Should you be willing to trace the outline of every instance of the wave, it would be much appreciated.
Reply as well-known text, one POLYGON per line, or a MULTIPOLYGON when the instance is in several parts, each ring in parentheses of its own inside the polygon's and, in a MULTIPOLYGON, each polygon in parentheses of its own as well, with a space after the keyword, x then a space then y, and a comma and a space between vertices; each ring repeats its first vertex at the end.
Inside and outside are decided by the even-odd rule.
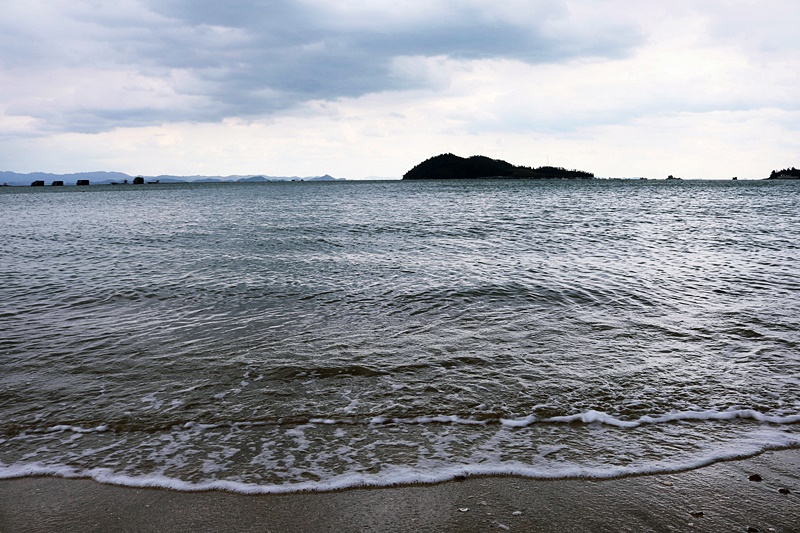
MULTIPOLYGON (((475 418, 465 418, 455 415, 440 415, 403 418, 374 417, 370 420, 370 424, 454 424, 479 425, 500 424, 504 426, 521 428, 536 424, 555 424, 559 423, 570 424, 603 424, 620 428, 634 428, 649 424, 659 424, 686 421, 723 421, 737 419, 747 419, 770 424, 800 424, 800 413, 786 416, 770 415, 750 409, 732 409, 724 411, 711 410, 674 412, 658 416, 645 415, 635 420, 624 420, 605 413, 593 410, 571 415, 539 418, 534 415, 514 419, 498 418, 479 419, 475 418)), ((325 423, 336 423, 327 419, 325 423)))
POLYGON ((541 422, 562 423, 599 423, 624 428, 633 428, 648 424, 655 424, 685 421, 719 421, 737 419, 749 419, 759 422, 774 424, 793 424, 800 423, 800 414, 784 416, 769 415, 750 409, 733 409, 724 411, 694 411, 676 412, 658 416, 645 415, 636 420, 628 421, 619 419, 598 411, 589 411, 575 415, 551 417, 543 420, 541 422))
MULTIPOLYGON (((541 418, 534 415, 516 418, 506 418, 488 415, 467 417, 459 415, 426 415, 410 417, 391 417, 380 415, 367 418, 289 417, 278 420, 222 421, 214 422, 188 421, 160 427, 156 429, 206 430, 224 428, 248 428, 264 426, 302 426, 310 424, 354 426, 358 425, 375 426, 398 425, 447 425, 486 426, 499 425, 510 428, 523 428, 538 424, 600 424, 625 429, 630 429, 648 425, 664 424, 680 422, 709 421, 751 420, 762 424, 785 425, 800 424, 800 413, 782 416, 766 414, 752 409, 731 409, 723 411, 710 410, 673 412, 661 415, 645 415, 633 420, 624 420, 600 411, 592 410, 570 415, 541 418)), ((136 431, 150 431, 155 428, 140 427, 123 429, 119 424, 105 423, 90 427, 62 424, 44 428, 15 429, 15 435, 27 433, 34 434, 72 432, 77 433, 127 432, 132 429, 136 431)))
POLYGON ((338 475, 326 480, 263 485, 229 480, 212 480, 191 482, 156 474, 144 475, 125 475, 106 468, 77 468, 72 466, 35 463, 9 465, 0 463, 0 479, 11 479, 38 476, 48 476, 72 479, 90 479, 102 483, 134 488, 157 488, 187 492, 216 490, 244 494, 283 494, 305 492, 324 492, 360 488, 382 488, 418 484, 432 484, 464 479, 470 477, 507 476, 544 480, 569 479, 589 479, 596 480, 635 476, 672 474, 701 468, 725 461, 742 460, 767 452, 800 448, 800 438, 782 434, 769 440, 753 440, 732 444, 713 453, 679 460, 655 461, 635 466, 608 466, 590 467, 568 464, 532 465, 514 461, 431 467, 394 466, 386 467, 378 474, 351 472, 338 475))

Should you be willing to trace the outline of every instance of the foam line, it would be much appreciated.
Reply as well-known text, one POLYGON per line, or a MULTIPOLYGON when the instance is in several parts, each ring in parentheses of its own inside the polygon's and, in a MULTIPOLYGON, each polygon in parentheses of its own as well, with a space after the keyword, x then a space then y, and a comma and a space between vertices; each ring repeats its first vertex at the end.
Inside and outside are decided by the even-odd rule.
POLYGON ((656 424, 680 421, 719 421, 737 419, 749 419, 764 423, 779 424, 791 424, 800 423, 800 414, 785 416, 766 415, 757 411, 749 409, 738 409, 740 410, 717 411, 712 410, 706 411, 694 411, 676 412, 658 416, 645 415, 636 420, 631 421, 621 420, 605 413, 592 410, 574 415, 553 417, 541 420, 542 422, 559 423, 600 423, 623 428, 633 428, 648 424, 656 424))
MULTIPOLYGON (((688 411, 674 412, 661 415, 645 415, 633 420, 624 420, 599 411, 591 410, 576 414, 543 418, 539 418, 534 415, 511 419, 500 418, 474 419, 453 415, 433 415, 403 418, 395 417, 377 416, 359 421, 355 419, 311 418, 307 421, 289 425, 319 424, 324 425, 356 425, 360 423, 371 425, 385 425, 390 424, 407 425, 444 424, 485 426, 495 424, 515 428, 524 428, 538 423, 589 424, 599 423, 620 428, 635 428, 645 425, 687 421, 724 421, 738 419, 746 419, 768 424, 787 425, 800 423, 800 413, 784 416, 768 415, 752 409, 737 409, 722 411, 711 410, 703 411, 688 411)), ((272 425, 262 421, 233 421, 214 423, 205 423, 190 421, 177 426, 183 429, 205 430, 226 427, 240 428, 272 425)), ((59 425, 44 429, 29 429, 27 433, 47 433, 64 432, 87 433, 111 431, 109 426, 104 424, 95 427, 85 428, 79 426, 59 425)))
POLYGON ((380 474, 347 473, 317 482, 308 481, 278 485, 259 485, 226 480, 213 480, 197 482, 188 482, 160 475, 131 476, 114 472, 105 468, 78 469, 64 465, 46 465, 37 463, 8 465, 0 463, 0 479, 9 479, 33 476, 45 476, 90 479, 103 483, 135 488, 159 488, 180 491, 197 491, 218 490, 246 494, 279 494, 305 492, 322 492, 353 488, 376 488, 402 485, 439 483, 471 476, 514 476, 535 479, 606 479, 637 475, 668 474, 700 468, 722 461, 747 459, 767 451, 800 447, 800 438, 782 434, 779 438, 766 442, 751 441, 732 445, 713 454, 676 461, 661 461, 635 466, 604 466, 590 467, 567 464, 560 464, 544 467, 515 462, 501 462, 444 466, 436 468, 400 466, 385 467, 380 474))

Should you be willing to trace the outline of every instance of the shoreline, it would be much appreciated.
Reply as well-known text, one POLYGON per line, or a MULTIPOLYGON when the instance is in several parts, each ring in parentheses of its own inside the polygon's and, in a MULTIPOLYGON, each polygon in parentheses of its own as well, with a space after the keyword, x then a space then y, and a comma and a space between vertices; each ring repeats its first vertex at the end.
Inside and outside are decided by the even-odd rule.
POLYGON ((89 480, 48 477, 30 477, 0 480, 0 531, 30 532, 85 531, 303 531, 718 531, 800 532, 800 447, 768 452, 747 459, 726 461, 679 473, 643 475, 609 479, 574 479, 536 480, 514 477, 478 477, 436 484, 267 495, 245 495, 221 491, 189 492, 108 485, 89 480), (762 481, 751 481, 749 477, 757 473, 762 481))

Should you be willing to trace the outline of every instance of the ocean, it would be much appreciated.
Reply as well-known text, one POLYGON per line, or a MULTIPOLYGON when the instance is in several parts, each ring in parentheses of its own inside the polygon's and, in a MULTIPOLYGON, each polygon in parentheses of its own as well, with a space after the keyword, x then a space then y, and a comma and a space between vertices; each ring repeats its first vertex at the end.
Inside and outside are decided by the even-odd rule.
POLYGON ((0 478, 40 475, 89 478, 108 483, 186 490, 220 489, 248 493, 278 493, 445 481, 478 475, 511 475, 538 478, 600 478, 684 470, 800 444, 800 181, 565 181, 428 181, 177 184, 0 189, 0 478))

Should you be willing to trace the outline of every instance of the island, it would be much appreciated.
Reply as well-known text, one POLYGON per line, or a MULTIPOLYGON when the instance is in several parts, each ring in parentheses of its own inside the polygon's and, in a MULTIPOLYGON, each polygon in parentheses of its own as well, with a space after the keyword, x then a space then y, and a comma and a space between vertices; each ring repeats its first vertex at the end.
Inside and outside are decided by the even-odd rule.
POLYGON ((521 179, 594 179, 594 174, 588 172, 557 167, 546 166, 535 168, 523 166, 516 166, 505 161, 478 155, 467 158, 462 158, 451 153, 447 153, 430 158, 414 167, 403 176, 402 180, 447 179, 469 179, 492 178, 521 179))
POLYGON ((767 179, 772 180, 799 179, 800 179, 800 170, 793 167, 785 169, 779 171, 773 170, 770 175, 767 179))

